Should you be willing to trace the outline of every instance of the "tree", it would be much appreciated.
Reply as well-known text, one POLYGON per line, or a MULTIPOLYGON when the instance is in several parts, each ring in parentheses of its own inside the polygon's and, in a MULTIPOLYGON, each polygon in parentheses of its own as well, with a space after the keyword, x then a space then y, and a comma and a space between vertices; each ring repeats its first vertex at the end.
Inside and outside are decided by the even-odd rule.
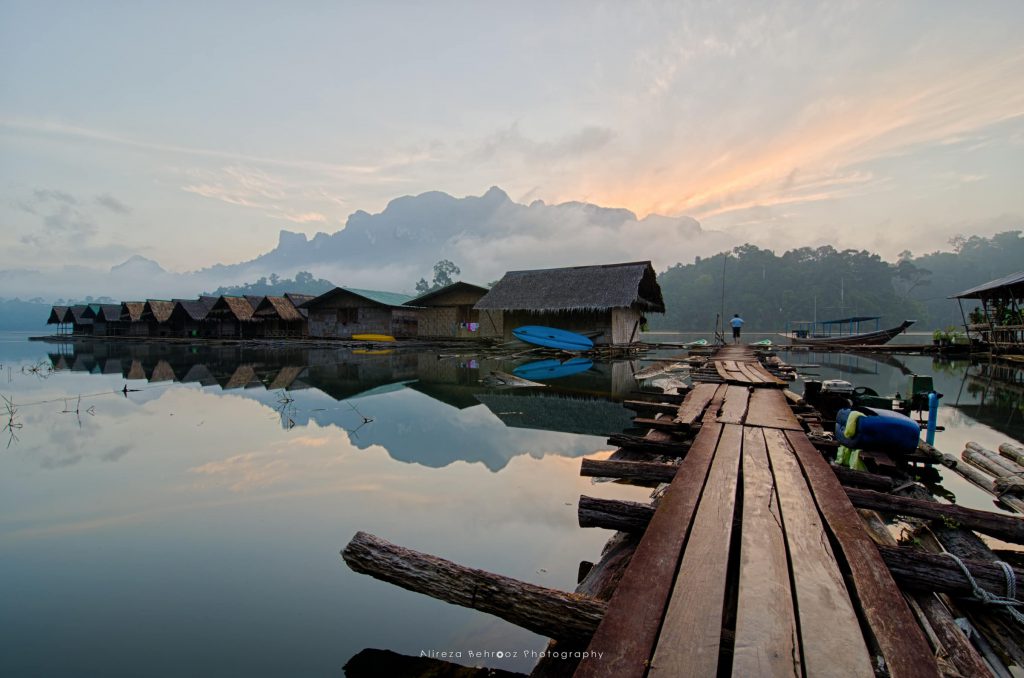
POLYGON ((449 260, 440 260, 433 267, 433 283, 429 284, 423 277, 416 284, 415 288, 418 293, 423 294, 441 289, 453 283, 453 276, 458 276, 461 272, 459 267, 449 260))

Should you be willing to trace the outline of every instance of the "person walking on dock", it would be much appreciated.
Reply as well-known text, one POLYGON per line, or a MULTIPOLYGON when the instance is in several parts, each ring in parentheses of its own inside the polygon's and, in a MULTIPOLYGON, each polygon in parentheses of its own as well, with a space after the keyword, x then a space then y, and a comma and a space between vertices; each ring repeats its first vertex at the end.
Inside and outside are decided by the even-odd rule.
POLYGON ((744 323, 744 321, 739 314, 734 314, 733 318, 730 321, 732 329, 734 343, 739 343, 741 332, 741 328, 744 323))

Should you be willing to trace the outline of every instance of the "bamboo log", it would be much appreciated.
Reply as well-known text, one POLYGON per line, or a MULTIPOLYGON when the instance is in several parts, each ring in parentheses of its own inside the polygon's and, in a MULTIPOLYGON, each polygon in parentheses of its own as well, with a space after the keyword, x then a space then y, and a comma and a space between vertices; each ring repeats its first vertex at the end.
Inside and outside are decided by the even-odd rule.
POLYGON ((1011 459, 1005 457, 996 452, 983 447, 973 442, 968 442, 964 448, 984 458, 989 461, 992 468, 1004 469, 1001 473, 996 474, 997 476, 1024 476, 1024 468, 1011 459))
POLYGON ((547 588, 473 568, 465 567, 444 559, 398 546, 365 532, 357 532, 342 552, 344 560, 352 570, 443 601, 489 613, 538 634, 562 640, 585 641, 592 635, 604 614, 608 604, 584 596, 547 588))
POLYGON ((1024 465, 1024 446, 1008 443, 1004 443, 999 446, 998 451, 1002 456, 1011 460, 1020 465, 1024 465))
POLYGON ((649 483, 658 484, 664 482, 671 482, 678 469, 676 465, 653 462, 642 462, 598 460, 584 458, 581 463, 580 475, 586 477, 603 477, 627 480, 644 484, 649 483))
POLYGON ((627 434, 614 434, 607 438, 607 443, 632 451, 683 458, 689 449, 691 442, 659 441, 646 437, 627 434))
POLYGON ((954 522, 960 525, 998 538, 1016 543, 1024 543, 1024 518, 1015 517, 993 512, 977 510, 954 505, 947 505, 932 501, 904 497, 848 487, 846 491, 855 507, 923 518, 931 520, 940 519, 954 522))

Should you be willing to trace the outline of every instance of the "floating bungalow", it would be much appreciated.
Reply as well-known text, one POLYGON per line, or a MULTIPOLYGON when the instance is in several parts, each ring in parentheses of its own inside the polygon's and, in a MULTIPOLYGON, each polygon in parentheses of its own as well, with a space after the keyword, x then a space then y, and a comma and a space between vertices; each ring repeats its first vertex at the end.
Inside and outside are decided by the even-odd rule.
POLYGON ((205 299, 201 298, 197 300, 174 300, 174 308, 168 321, 171 327, 171 333, 177 337, 196 338, 210 336, 210 328, 207 319, 211 306, 205 299))
POLYGON ((284 296, 267 296, 263 298, 253 312, 253 317, 262 322, 262 336, 268 338, 301 338, 307 335, 306 309, 298 309, 293 298, 298 297, 304 297, 299 301, 300 305, 315 298, 309 295, 286 295, 284 296))
POLYGON ((989 282, 964 291, 951 297, 958 300, 968 336, 974 341, 988 345, 993 351, 1003 353, 1024 354, 1024 270, 989 282), (968 313, 964 313, 963 300, 976 300, 982 303, 968 313))
POLYGON ((72 325, 72 335, 91 335, 93 332, 93 314, 87 305, 73 305, 68 308, 65 317, 65 323, 72 325))
POLYGON ((301 305, 308 311, 308 335, 313 338, 348 338, 360 334, 381 334, 396 337, 414 337, 417 332, 417 309, 404 305, 413 298, 405 294, 338 287, 301 305))
POLYGON ((121 309, 120 304, 97 304, 89 306, 89 313, 93 318, 93 334, 96 336, 118 336, 123 330, 120 319, 120 313, 121 309))
POLYGON ((124 327, 124 336, 148 336, 149 330, 148 324, 142 321, 142 316, 145 309, 146 302, 142 301, 127 301, 120 304, 120 320, 124 327))
MULTIPOLYGON (((425 338, 451 338, 474 339, 482 337, 479 311, 473 307, 488 293, 487 288, 459 281, 434 291, 426 293, 408 301, 405 305, 418 308, 417 336, 425 338)), ((500 329, 496 329, 488 336, 500 336, 500 329)), ((500 318, 497 323, 487 324, 491 328, 500 327, 500 318)))
POLYGON ((46 323, 49 325, 57 325, 57 334, 67 334, 71 332, 71 329, 68 325, 66 318, 68 310, 68 306, 55 306, 57 305, 51 307, 51 312, 46 323))
POLYGON ((644 314, 653 312, 665 313, 664 300, 650 261, 509 272, 484 295, 474 307, 480 314, 482 336, 500 336, 511 341, 513 328, 528 325, 545 325, 590 336, 596 344, 626 345, 638 340, 644 314))
POLYGON ((210 336, 228 338, 254 338, 258 336, 257 320, 253 318, 253 306, 248 298, 241 296, 225 296, 218 298, 209 310, 207 317, 210 324, 210 336))
POLYGON ((169 321, 175 306, 175 302, 167 300, 162 300, 148 299, 145 303, 141 316, 140 321, 146 325, 148 330, 147 335, 153 337, 166 337, 171 336, 172 330, 169 321))

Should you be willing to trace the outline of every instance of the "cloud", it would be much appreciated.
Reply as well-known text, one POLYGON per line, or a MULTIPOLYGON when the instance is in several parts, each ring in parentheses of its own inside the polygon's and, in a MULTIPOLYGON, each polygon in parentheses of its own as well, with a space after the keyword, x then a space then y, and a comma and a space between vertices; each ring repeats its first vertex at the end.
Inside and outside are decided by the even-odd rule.
POLYGON ((587 126, 574 133, 546 141, 539 141, 528 138, 521 132, 518 122, 514 122, 507 128, 498 130, 480 143, 467 157, 473 161, 487 161, 511 154, 517 155, 530 163, 541 163, 571 160, 599 151, 610 143, 616 136, 615 132, 609 128, 597 126, 587 126))
POLYGON ((94 202, 98 205, 107 209, 117 214, 127 214, 131 212, 131 209, 126 205, 109 194, 103 194, 95 197, 94 202))

